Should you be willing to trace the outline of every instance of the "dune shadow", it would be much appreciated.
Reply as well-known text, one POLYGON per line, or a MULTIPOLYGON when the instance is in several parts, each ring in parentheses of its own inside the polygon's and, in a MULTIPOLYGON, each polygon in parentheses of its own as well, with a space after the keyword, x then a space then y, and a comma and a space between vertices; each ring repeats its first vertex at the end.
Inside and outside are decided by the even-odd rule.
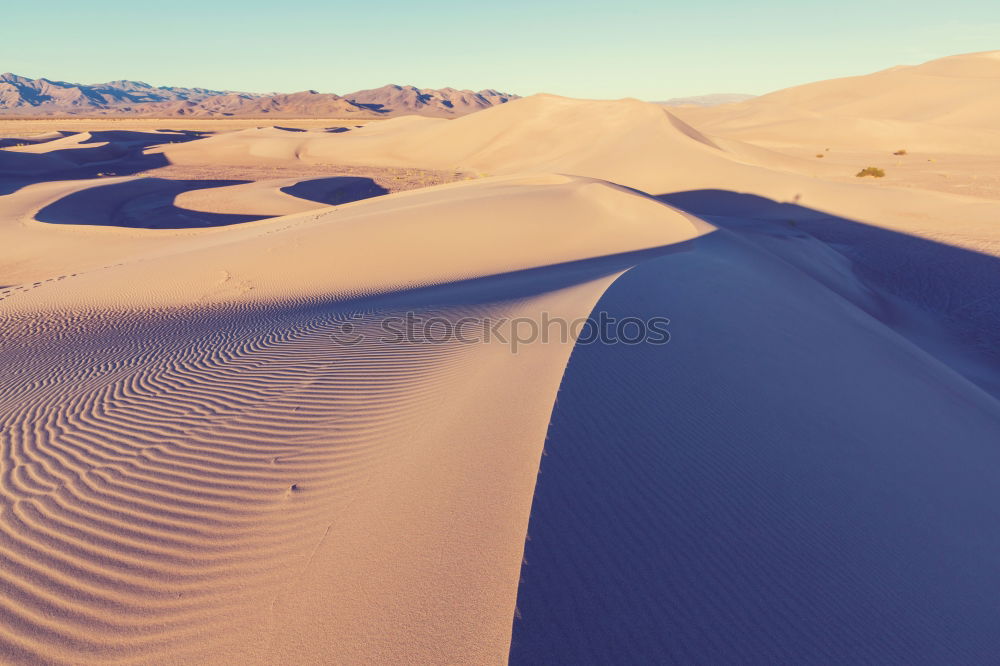
MULTIPOLYGON (((206 137, 209 133, 191 130, 161 130, 170 134, 124 130, 90 131, 90 137, 79 143, 84 146, 91 144, 108 144, 85 148, 58 148, 45 153, 25 153, 0 149, 0 195, 10 194, 26 186, 40 182, 88 179, 111 176, 129 176, 170 165, 168 160, 163 153, 145 154, 146 149, 154 146, 191 141, 206 137)), ((63 136, 73 136, 67 131, 63 136)))
POLYGON ((0 196, 11 194, 26 186, 39 181, 26 178, 6 178, 0 177, 0 196))
POLYGON ((0 137, 0 148, 14 147, 46 143, 74 134, 71 132, 62 131, 51 133, 54 135, 47 135, 40 137, 34 137, 30 136, 24 137, 0 137))
MULTIPOLYGON (((915 247, 926 255, 980 262, 974 252, 922 247, 847 220, 821 220, 821 213, 782 208, 796 223, 735 217, 767 212, 766 202, 718 194, 668 195, 663 199, 699 212, 724 229, 695 240, 693 252, 642 261, 611 284, 594 309, 618 321, 670 318, 670 344, 576 344, 558 390, 534 491, 512 632, 510 664, 713 664, 982 663, 1000 651, 993 610, 1000 587, 1000 528, 995 509, 1000 503, 995 471, 1000 461, 1000 403, 791 263, 795 257, 833 269, 846 265, 800 226, 839 240, 838 249, 868 262, 915 247)), ((926 275, 944 277, 939 266, 926 275)))
POLYGON ((389 194, 389 190, 379 185, 371 178, 344 176, 333 177, 301 181, 292 185, 281 188, 282 192, 298 198, 329 205, 337 205, 389 194))
POLYGON ((694 246, 694 241, 689 240, 656 247, 558 263, 453 281, 441 284, 408 288, 382 294, 338 300, 334 303, 324 303, 308 307, 332 308, 349 312, 398 310, 408 308, 427 308, 471 306, 524 299, 576 285, 620 272, 647 260, 690 251, 694 246))
POLYGON ((185 142, 200 139, 208 136, 210 132, 194 130, 182 130, 162 129, 155 132, 147 132, 135 130, 97 130, 89 132, 91 137, 81 142, 82 144, 106 142, 125 144, 131 147, 139 146, 144 148, 159 145, 185 142))
POLYGON ((174 198, 183 192, 200 189, 242 184, 250 181, 226 180, 173 180, 146 178, 127 182, 95 186, 69 195, 41 209, 36 216, 38 221, 55 224, 71 224, 153 229, 176 229, 224 226, 263 219, 272 216, 213 213, 179 208, 174 203, 174 198))
MULTIPOLYGON (((769 237, 776 242, 806 235, 823 243, 847 259, 858 278, 868 286, 928 314, 962 340, 965 346, 985 360, 994 373, 1000 372, 1000 258, 837 216, 793 203, 782 203, 760 196, 723 190, 696 190, 665 194, 657 197, 660 201, 709 220, 719 227, 746 234, 769 237)), ((875 315, 889 318, 888 325, 894 325, 892 311, 875 315)))

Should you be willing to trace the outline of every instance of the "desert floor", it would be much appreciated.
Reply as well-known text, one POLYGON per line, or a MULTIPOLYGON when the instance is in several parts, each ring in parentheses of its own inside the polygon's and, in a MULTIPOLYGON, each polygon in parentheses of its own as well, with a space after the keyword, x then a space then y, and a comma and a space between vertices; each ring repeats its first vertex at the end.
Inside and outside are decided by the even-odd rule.
POLYGON ((95 130, 155 131, 161 129, 213 132, 276 125, 307 129, 338 127, 355 127, 380 121, 369 119, 317 118, 287 118, 275 119, 247 117, 216 118, 206 117, 176 117, 162 118, 130 117, 92 118, 68 116, 64 117, 0 117, 0 138, 13 137, 32 137, 55 131, 85 132, 95 130))
POLYGON ((332 120, 82 120, 0 120, 0 653, 9 663, 985 663, 1000 651, 995 619, 1000 585, 1000 174, 995 127, 923 119, 824 115, 797 99, 673 111, 635 100, 584 101, 539 94, 455 120, 404 117, 349 125, 332 120), (577 342, 576 334, 529 334, 599 314, 635 322, 669 318, 669 345, 660 340, 577 342), (387 337, 387 322, 434 322, 435 327, 387 337), (885 169, 884 179, 854 177, 866 165, 885 169))

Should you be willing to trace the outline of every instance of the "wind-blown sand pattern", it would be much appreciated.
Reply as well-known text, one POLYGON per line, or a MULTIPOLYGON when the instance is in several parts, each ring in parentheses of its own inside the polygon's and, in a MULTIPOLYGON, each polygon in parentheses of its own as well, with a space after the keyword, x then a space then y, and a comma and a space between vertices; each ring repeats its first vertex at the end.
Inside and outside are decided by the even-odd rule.
MULTIPOLYGON (((890 663, 981 663, 997 653, 994 601, 1000 591, 997 467, 1000 462, 1000 198, 956 156, 990 163, 988 114, 899 117, 949 154, 880 183, 854 177, 850 161, 886 155, 853 136, 820 161, 798 131, 808 95, 788 91, 729 106, 675 110, 634 100, 599 102, 538 95, 455 119, 403 117, 350 127, 58 131, 9 139, 0 153, 0 658, 8 663, 890 663), (512 346, 504 338, 386 340, 384 323, 408 313, 455 327, 461 322, 577 320, 599 311, 618 317, 670 318, 670 344, 576 344, 573 336, 512 346), (940 168, 948 172, 951 189, 926 185, 940 168)), ((981 53, 916 69, 965 91, 956 78, 999 76, 981 53)), ((855 117, 885 120, 892 110, 886 100, 850 108, 855 117)), ((926 89, 893 71, 873 76, 901 82, 898 105, 926 89)), ((832 83, 847 100, 851 82, 832 83)))
POLYGON ((409 310, 445 318, 585 317, 608 280, 635 261, 628 253, 688 239, 711 227, 641 196, 597 181, 555 176, 472 182, 391 198, 244 225, 231 234, 181 238, 182 251, 72 275, 20 291, 5 303, 3 356, 8 379, 4 415, 5 590, 5 653, 26 660, 137 662, 184 659, 223 661, 307 659, 318 653, 345 663, 370 659, 478 662, 501 661, 507 649, 524 533, 542 436, 571 341, 511 353, 505 344, 379 344, 378 318, 409 310), (334 338, 345 322, 372 331, 365 344, 345 347, 334 338), (537 230, 526 212, 548 208, 570 214, 537 230), (511 387, 495 412, 480 405, 501 384, 511 387), (275 264, 286 265, 279 281, 270 274, 275 264), (513 252, 528 238, 538 247, 513 252))
MULTIPOLYGON (((416 656, 435 661, 494 660, 505 651, 518 566, 529 491, 506 496, 533 481, 532 465, 567 349, 551 359, 521 358, 490 377, 538 387, 508 408, 522 427, 481 419, 471 428, 448 414, 477 394, 462 382, 481 365, 507 361, 507 349, 482 346, 342 346, 330 341, 330 330, 352 313, 309 305, 280 312, 161 316, 170 324, 146 324, 156 313, 131 314, 108 322, 68 324, 87 345, 68 345, 65 329, 33 335, 31 349, 4 349, 8 369, 31 378, 48 370, 51 386, 11 386, 21 408, 5 405, 4 524, 5 654, 31 659, 137 661, 184 658, 241 661, 251 654, 267 662, 325 648, 340 661, 416 656), (461 453, 463 441, 486 442, 501 450, 493 461, 479 451, 461 453), (464 609, 465 630, 446 612, 457 604, 464 609), (466 460, 462 474, 442 462, 446 455, 466 460), (491 485, 477 483, 476 465, 486 465, 491 485), (46 368, 32 367, 40 351, 45 353, 46 368), (473 584, 481 595, 466 597, 473 584), (157 340, 152 350, 139 341, 157 340)), ((594 299, 592 286, 561 295, 566 307, 586 311, 594 299)), ((439 317, 495 313, 504 307, 483 305, 438 310, 439 317)), ((557 297, 507 307, 519 315, 560 304, 557 297)))

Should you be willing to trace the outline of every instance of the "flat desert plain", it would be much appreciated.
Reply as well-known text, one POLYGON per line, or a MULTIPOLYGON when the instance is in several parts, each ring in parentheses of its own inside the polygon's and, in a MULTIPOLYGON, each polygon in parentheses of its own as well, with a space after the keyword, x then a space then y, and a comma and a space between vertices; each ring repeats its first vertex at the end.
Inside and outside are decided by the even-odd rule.
POLYGON ((192 119, 0 119, 0 662, 65 664, 256 663, 598 664, 621 663, 989 663, 1000 651, 1000 124, 1000 51, 809 85, 718 107, 664 107, 636 100, 591 101, 536 94, 452 120, 407 116, 375 121, 192 119))

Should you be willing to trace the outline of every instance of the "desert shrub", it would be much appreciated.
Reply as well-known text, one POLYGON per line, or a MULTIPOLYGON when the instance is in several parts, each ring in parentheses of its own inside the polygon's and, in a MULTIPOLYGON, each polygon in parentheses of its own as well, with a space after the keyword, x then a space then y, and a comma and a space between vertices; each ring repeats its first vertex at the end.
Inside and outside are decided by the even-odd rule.
POLYGON ((907 151, 905 149, 901 149, 894 152, 893 155, 900 156, 906 155, 907 151))
POLYGON ((824 156, 823 152, 818 154, 816 154, 816 158, 823 158, 824 156))
POLYGON ((883 169, 875 167, 866 167, 857 173, 855 177, 864 177, 869 176, 877 178, 885 177, 885 172, 883 169))

